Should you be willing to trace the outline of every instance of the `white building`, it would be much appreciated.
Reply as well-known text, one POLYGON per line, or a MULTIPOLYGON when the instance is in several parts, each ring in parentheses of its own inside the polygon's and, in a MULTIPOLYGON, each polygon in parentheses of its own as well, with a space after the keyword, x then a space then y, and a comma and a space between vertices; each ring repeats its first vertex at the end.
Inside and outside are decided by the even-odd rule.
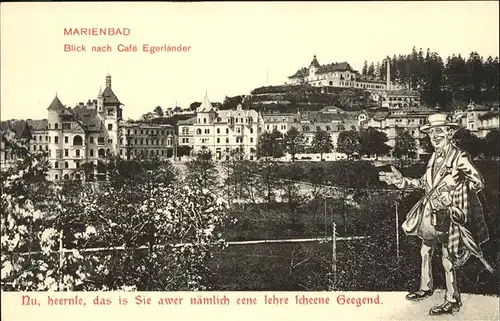
POLYGON ((369 90, 386 90, 390 89, 385 81, 378 79, 372 79, 364 78, 346 62, 326 64, 327 65, 320 65, 315 54, 308 68, 304 67, 297 70, 295 74, 289 77, 290 84, 294 85, 301 84, 309 84, 316 87, 328 87, 355 88, 369 90))
POLYGON ((242 158, 252 160, 256 158, 258 139, 261 128, 262 120, 259 114, 254 110, 244 110, 240 104, 236 110, 220 110, 212 105, 206 95, 202 103, 197 110, 195 119, 179 122, 178 127, 180 145, 191 146, 195 152, 205 148, 211 151, 215 160, 220 160, 229 159, 231 153, 236 150, 240 152, 242 158))

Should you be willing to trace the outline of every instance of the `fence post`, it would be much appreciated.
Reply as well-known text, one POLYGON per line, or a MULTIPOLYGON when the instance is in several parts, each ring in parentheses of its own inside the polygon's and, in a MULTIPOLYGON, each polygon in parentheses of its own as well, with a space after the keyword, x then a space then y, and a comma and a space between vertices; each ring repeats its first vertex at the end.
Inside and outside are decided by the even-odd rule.
POLYGON ((395 228, 396 232, 396 245, 397 263, 399 264, 400 257, 399 234, 399 219, 398 206, 398 202, 396 199, 395 204, 395 220, 396 224, 395 228))
POLYGON ((336 236, 337 238, 336 224, 334 221, 332 224, 332 267, 333 279, 332 290, 335 290, 336 286, 336 277, 337 267, 336 263, 337 259, 336 252, 336 236))
POLYGON ((63 266, 64 257, 63 244, 63 231, 62 228, 59 234, 59 291, 63 290, 62 289, 63 277, 63 270, 62 272, 63 266))

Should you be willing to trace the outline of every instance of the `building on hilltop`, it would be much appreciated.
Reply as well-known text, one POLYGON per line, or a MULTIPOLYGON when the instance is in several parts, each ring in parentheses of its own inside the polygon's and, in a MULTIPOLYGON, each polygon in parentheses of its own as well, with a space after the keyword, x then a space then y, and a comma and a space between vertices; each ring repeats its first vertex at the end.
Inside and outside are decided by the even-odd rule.
POLYGON ((238 151, 242 158, 252 160, 256 158, 256 154, 259 134, 261 130, 261 116, 256 110, 243 110, 241 104, 234 110, 221 110, 211 104, 206 94, 203 101, 196 111, 196 116, 188 120, 179 122, 178 126, 179 138, 179 145, 190 146, 195 152, 207 147, 211 152, 215 160, 220 160, 229 159, 232 152, 238 151))
POLYGON ((418 91, 404 90, 390 90, 381 92, 378 98, 380 103, 380 107, 385 107, 393 109, 399 108, 410 107, 419 107, 421 102, 420 99, 420 94, 418 91))
POLYGON ((292 76, 288 77, 290 84, 294 85, 303 84, 308 84, 317 87, 329 87, 352 88, 371 90, 389 90, 387 82, 380 79, 364 77, 351 67, 349 63, 345 62, 337 63, 332 63, 324 65, 320 65, 315 54, 309 66, 310 67, 304 67, 297 70, 292 76))

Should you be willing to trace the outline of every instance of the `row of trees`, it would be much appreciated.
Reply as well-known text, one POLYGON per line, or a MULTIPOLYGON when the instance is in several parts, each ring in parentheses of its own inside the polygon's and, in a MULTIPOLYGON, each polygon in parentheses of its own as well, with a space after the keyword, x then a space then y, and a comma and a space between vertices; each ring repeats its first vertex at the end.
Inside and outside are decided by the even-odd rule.
MULTIPOLYGON (((413 159, 418 157, 418 149, 421 148, 423 153, 430 154, 434 151, 427 135, 420 139, 415 139, 409 131, 405 130, 398 131, 395 140, 394 147, 387 145, 388 138, 385 133, 371 127, 358 131, 353 129, 340 132, 337 141, 336 148, 329 133, 323 130, 316 131, 309 146, 303 133, 293 127, 284 134, 275 129, 272 133, 265 132, 259 138, 257 153, 257 157, 264 157, 281 158, 288 153, 295 162, 297 154, 306 153, 319 153, 323 161, 323 154, 330 153, 334 151, 346 154, 350 160, 354 155, 365 156, 381 156, 390 154, 399 159, 413 159)), ((497 129, 490 131, 485 138, 479 138, 466 129, 462 128, 455 135, 454 140, 457 145, 470 153, 473 158, 480 156, 492 158, 499 157, 499 133, 497 129)))
MULTIPOLYGON (((467 58, 459 54, 442 58, 439 54, 428 49, 425 53, 421 47, 418 51, 415 46, 409 54, 394 54, 390 61, 390 72, 391 80, 410 90, 419 90, 422 95, 422 102, 431 106, 438 104, 442 106, 455 106, 463 102, 467 102, 471 99, 475 101, 498 101, 498 96, 500 80, 499 75, 500 70, 498 57, 483 57, 477 51, 472 51, 467 58)), ((385 59, 377 64, 365 62, 362 74, 379 76, 382 80, 386 79, 387 66, 385 59)))
POLYGON ((333 152, 335 149, 337 152, 347 154, 349 158, 355 154, 371 156, 372 155, 387 155, 391 148, 387 145, 388 138, 386 134, 373 128, 366 129, 359 132, 355 130, 343 131, 338 136, 337 147, 335 147, 331 136, 327 131, 320 129, 316 131, 309 146, 303 132, 301 132, 296 128, 292 126, 284 135, 276 129, 271 133, 265 132, 259 138, 257 151, 259 157, 266 157, 279 158, 285 156, 286 153, 290 154, 292 161, 296 161, 296 155, 302 153, 319 153, 322 161, 324 154, 333 152))

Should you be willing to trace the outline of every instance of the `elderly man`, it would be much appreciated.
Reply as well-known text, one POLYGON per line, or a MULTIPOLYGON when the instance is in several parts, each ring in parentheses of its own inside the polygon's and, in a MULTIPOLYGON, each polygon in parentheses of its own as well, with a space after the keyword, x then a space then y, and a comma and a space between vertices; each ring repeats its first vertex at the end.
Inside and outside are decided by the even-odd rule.
POLYGON ((443 304, 434 307, 428 312, 432 315, 450 314, 460 309, 461 303, 455 272, 455 268, 463 264, 471 254, 477 255, 490 271, 491 267, 484 260, 479 246, 489 238, 484 220, 482 202, 483 198, 478 197, 484 185, 483 178, 471 162, 469 154, 459 149, 451 141, 460 124, 448 120, 448 115, 444 113, 439 113, 428 116, 427 123, 420 129, 429 135, 431 143, 435 150, 431 156, 424 175, 420 179, 404 178, 399 171, 392 167, 392 172, 379 172, 380 180, 403 189, 408 187, 425 189, 426 194, 409 212, 402 227, 406 235, 417 235, 422 239, 421 254, 421 278, 420 289, 407 295, 408 300, 417 301, 433 295, 433 283, 431 258, 434 248, 439 244, 442 249, 442 262, 445 273, 446 285, 445 300, 443 304))

